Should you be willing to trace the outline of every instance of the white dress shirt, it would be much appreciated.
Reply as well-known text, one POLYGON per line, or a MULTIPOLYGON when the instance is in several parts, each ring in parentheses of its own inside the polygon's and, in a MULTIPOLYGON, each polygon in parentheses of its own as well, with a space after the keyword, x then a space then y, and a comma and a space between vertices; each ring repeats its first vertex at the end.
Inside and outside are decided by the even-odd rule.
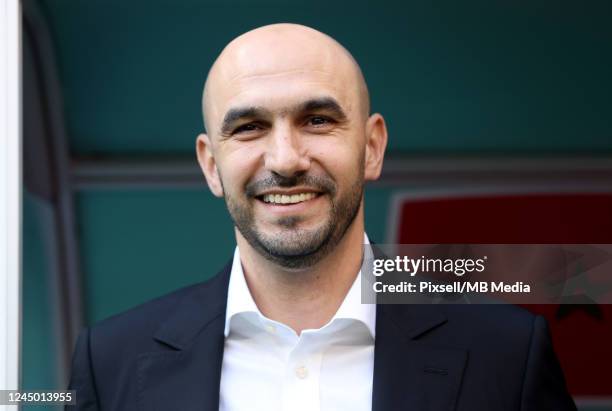
MULTIPOLYGON (((334 317, 323 328, 303 330, 299 336, 289 327, 284 324, 268 319, 259 311, 248 289, 241 263, 239 250, 236 246, 230 277, 225 326, 225 342, 220 387, 220 411, 370 411, 372 398, 376 304, 361 304, 361 270, 356 279, 334 317)), ((369 244, 367 235, 364 244, 369 244)))

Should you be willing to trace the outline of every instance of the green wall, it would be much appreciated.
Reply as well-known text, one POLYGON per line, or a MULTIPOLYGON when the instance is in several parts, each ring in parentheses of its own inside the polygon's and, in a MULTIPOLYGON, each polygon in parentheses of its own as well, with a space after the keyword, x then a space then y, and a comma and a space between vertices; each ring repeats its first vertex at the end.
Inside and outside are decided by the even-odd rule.
MULTIPOLYGON (((49 278, 53 257, 49 252, 50 235, 52 231, 52 210, 49 204, 39 200, 24 190, 23 200, 22 257, 23 280, 22 291, 22 386, 27 389, 59 389, 57 378, 58 363, 56 356, 52 310, 52 299, 49 278)), ((39 406, 22 407, 28 410, 49 410, 52 408, 39 406)))
POLYGON ((289 21, 310 25, 334 36, 352 51, 362 66, 371 89, 374 110, 385 113, 391 133, 390 150, 410 152, 511 152, 610 151, 612 147, 612 127, 609 116, 612 109, 612 55, 610 51, 612 2, 506 1, 346 1, 128 0, 40 0, 50 22, 59 57, 71 145, 75 153, 143 154, 148 153, 192 153, 195 135, 202 129, 199 105, 204 77, 214 58, 228 40, 253 27, 274 22, 289 21))

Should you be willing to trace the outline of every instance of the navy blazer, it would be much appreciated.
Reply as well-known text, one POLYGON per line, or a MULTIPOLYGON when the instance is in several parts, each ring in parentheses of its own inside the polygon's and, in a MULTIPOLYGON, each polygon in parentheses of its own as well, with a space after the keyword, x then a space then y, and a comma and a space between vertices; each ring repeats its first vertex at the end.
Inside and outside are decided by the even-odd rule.
MULTIPOLYGON (((520 308, 508 305, 379 305, 377 308, 372 411, 482 411, 557 411, 576 410, 553 349, 545 320, 520 308)), ((67 406, 67 410, 217 411, 219 407, 219 392, 224 343, 224 328, 227 293, 232 262, 209 281, 184 288, 113 317, 81 332, 74 352, 72 374, 69 388, 76 390, 77 406, 67 406)))

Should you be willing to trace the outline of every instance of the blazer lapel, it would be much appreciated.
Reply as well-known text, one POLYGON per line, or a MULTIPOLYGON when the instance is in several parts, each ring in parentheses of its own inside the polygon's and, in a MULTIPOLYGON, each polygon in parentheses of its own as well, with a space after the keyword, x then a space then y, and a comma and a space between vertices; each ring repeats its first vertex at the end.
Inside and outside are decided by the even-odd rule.
POLYGON ((224 326, 228 283, 231 266, 231 261, 215 278, 197 287, 180 302, 176 309, 155 333, 154 338, 164 346, 163 350, 141 355, 138 360, 138 370, 139 410, 219 411, 219 392, 224 343, 224 326))
POLYGON ((446 347, 444 343, 435 346, 424 342, 426 334, 443 325, 447 320, 441 308, 435 305, 381 305, 377 306, 373 394, 373 411, 396 411, 400 410, 419 411, 450 411, 455 409, 455 403, 467 357, 466 350, 446 347))

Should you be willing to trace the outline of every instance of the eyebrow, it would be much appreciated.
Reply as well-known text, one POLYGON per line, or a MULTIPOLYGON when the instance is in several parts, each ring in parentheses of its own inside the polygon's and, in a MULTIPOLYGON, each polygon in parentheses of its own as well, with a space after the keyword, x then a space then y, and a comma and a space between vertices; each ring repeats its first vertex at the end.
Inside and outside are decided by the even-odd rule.
MULTIPOLYGON (((339 103, 333 97, 323 97, 319 98, 313 98, 301 103, 294 107, 283 111, 284 113, 288 112, 293 113, 300 113, 316 111, 325 111, 329 112, 336 117, 338 121, 345 121, 347 117, 346 113, 342 109, 339 103)), ((239 107, 230 109, 225 115, 222 122, 221 131, 221 135, 227 135, 231 133, 233 125, 238 121, 244 119, 249 119, 270 117, 271 113, 269 110, 255 106, 239 107)))
POLYGON ((334 99, 330 97, 324 97, 322 98, 317 98, 311 99, 299 105, 297 112, 325 111, 329 112, 336 116, 340 121, 344 120, 348 117, 343 110, 338 102, 334 99))

